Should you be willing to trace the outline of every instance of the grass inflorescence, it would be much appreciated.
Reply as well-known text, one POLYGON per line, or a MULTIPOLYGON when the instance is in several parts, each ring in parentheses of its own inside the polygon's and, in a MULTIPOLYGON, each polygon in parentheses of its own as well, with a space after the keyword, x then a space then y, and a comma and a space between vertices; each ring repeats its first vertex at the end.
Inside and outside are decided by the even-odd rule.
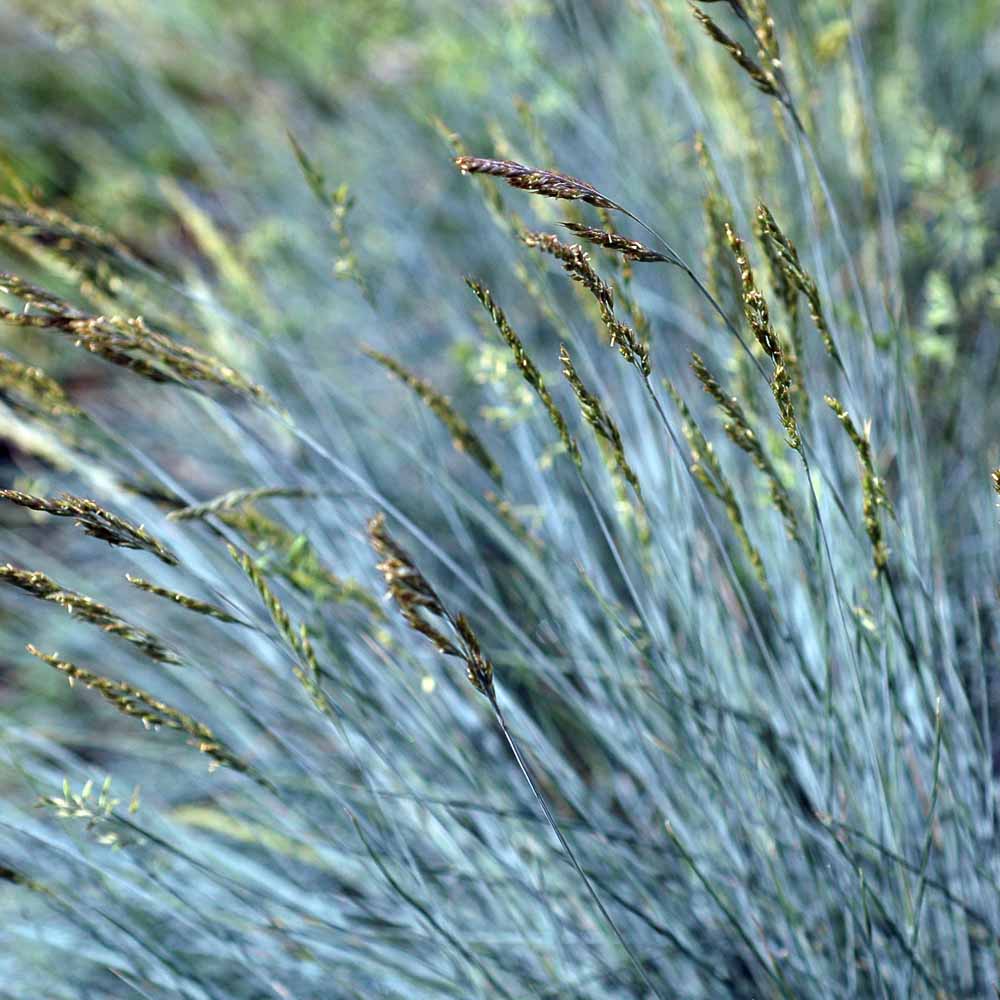
POLYGON ((715 401, 726 419, 724 430, 728 437, 741 449, 749 454, 754 463, 767 479, 771 501, 784 520, 789 536, 796 539, 799 535, 798 520, 793 501, 774 464, 757 435, 751 427, 746 412, 735 396, 727 395, 698 353, 693 352, 691 367, 705 392, 715 401))
POLYGON ((467 277, 466 282, 493 322, 501 337, 509 347, 524 379, 539 398, 559 436, 561 443, 574 462, 579 466, 582 463, 578 447, 570 433, 564 417, 552 398, 541 373, 528 354, 522 342, 509 323, 505 314, 496 302, 488 288, 476 281, 467 277))
POLYGON ((147 729, 167 728, 186 733, 193 738, 193 745, 212 760, 214 766, 225 766, 244 772, 251 771, 250 765, 230 750, 224 743, 220 742, 209 727, 151 694, 126 682, 95 673, 61 658, 57 653, 45 654, 29 643, 27 648, 29 653, 65 675, 71 685, 78 681, 87 688, 95 690, 118 711, 125 715, 139 719, 147 729))
POLYGON ((889 551, 884 538, 881 517, 882 510, 893 516, 893 509, 886 494, 884 482, 875 472, 869 439, 870 429, 866 427, 864 434, 860 433, 852 419, 839 400, 827 394, 825 401, 838 418, 856 450, 861 469, 864 527, 871 544, 873 562, 877 573, 885 572, 889 559, 889 551))
POLYGON ((178 343, 170 337, 150 328, 142 316, 108 316, 87 314, 60 298, 29 283, 14 273, 0 272, 0 293, 19 299, 25 308, 19 311, 0 307, 0 321, 12 326, 40 330, 52 330, 67 336, 76 345, 108 362, 127 369, 144 378, 157 383, 172 382, 195 386, 205 383, 226 387, 261 402, 268 402, 267 392, 231 367, 191 346, 178 343))
POLYGON ((455 165, 465 174, 482 174, 502 178, 513 187, 554 199, 571 201, 580 200, 596 207, 612 210, 619 209, 617 205, 588 183, 555 171, 534 168, 512 161, 466 156, 460 156, 455 159, 455 165))
POLYGON ((113 546, 150 552, 163 562, 173 566, 177 563, 176 557, 141 526, 133 524, 104 508, 91 499, 66 493, 54 499, 36 496, 16 490, 5 489, 0 491, 0 498, 21 507, 59 517, 72 517, 86 534, 104 541, 113 546))
POLYGON ((786 439, 789 447, 798 450, 801 443, 792 397, 792 382, 785 359, 784 350, 773 328, 766 299, 757 287, 753 272, 742 240, 728 223, 725 229, 727 241, 732 251, 741 280, 744 316, 757 342, 773 364, 771 379, 771 389, 777 404, 781 423, 786 432, 786 439))
POLYGON ((180 664, 181 660, 152 633, 128 623, 108 607, 86 596, 62 587, 41 571, 27 571, 7 564, 0 567, 0 580, 37 598, 49 601, 63 608, 73 617, 96 625, 106 632, 120 637, 136 646, 147 656, 156 661, 174 664, 180 664))
POLYGON ((617 425, 609 414, 599 398, 588 389, 578 374, 574 365, 570 354, 565 345, 561 345, 559 355, 564 376, 576 396, 582 416, 602 445, 609 466, 619 472, 630 485, 638 498, 642 496, 640 484, 637 476, 625 456, 623 440, 617 425))

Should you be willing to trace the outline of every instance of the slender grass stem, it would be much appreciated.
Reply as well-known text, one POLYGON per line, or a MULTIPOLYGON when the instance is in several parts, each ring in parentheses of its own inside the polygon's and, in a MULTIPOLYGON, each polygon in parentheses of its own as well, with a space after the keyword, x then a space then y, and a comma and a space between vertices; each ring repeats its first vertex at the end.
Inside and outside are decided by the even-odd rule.
POLYGON ((508 727, 494 695, 490 699, 495 718, 524 778, 539 806, 546 820, 585 886, 601 915, 616 937, 645 985, 658 1000, 662 1000, 662 995, 653 984, 644 967, 605 906, 592 882, 581 865, 576 855, 555 819, 545 799, 540 793, 516 742, 508 727))

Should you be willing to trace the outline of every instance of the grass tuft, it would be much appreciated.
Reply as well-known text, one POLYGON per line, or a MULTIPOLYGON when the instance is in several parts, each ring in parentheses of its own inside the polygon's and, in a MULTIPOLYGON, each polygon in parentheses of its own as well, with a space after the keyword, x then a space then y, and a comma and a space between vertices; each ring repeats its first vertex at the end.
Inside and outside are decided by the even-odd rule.
POLYGON ((998 781, 1000 532, 975 470, 998 503, 1000 205, 990 167, 1000 140, 988 54, 996 0, 858 6, 767 0, 576 4, 535 3, 43 4, 14 0, 0 14, 6 126, 0 137, 0 720, 0 994, 251 1000, 269 997, 822 1000, 986 997, 1000 980, 998 781))

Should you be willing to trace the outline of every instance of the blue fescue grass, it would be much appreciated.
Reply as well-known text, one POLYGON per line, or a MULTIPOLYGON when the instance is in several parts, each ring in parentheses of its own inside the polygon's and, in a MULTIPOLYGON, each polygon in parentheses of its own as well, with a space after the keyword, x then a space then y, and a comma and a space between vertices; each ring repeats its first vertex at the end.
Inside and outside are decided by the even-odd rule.
MULTIPOLYGON (((786 108, 762 93, 680 4, 417 6, 400 25, 422 44, 415 77, 360 89, 355 52, 345 56, 344 102, 358 112, 332 124, 312 80, 321 55, 302 34, 300 54, 239 31, 216 56, 235 76, 211 101, 175 41, 207 46, 223 8, 204 3, 123 16, 103 4, 78 28, 130 84, 105 105, 90 51, 61 21, 6 13, 26 48, 86 82, 72 100, 93 116, 84 130, 36 107, 26 57, 0 213, 1 263, 59 298, 61 332, 25 325, 46 309, 5 279, 0 416, 22 494, 85 496, 163 543, 178 565, 83 534, 67 520, 4 504, 3 562, 44 574, 156 636, 178 662, 161 663, 22 588, 0 591, 7 683, 0 768, 0 977, 15 997, 931 997, 985 996, 998 982, 994 748, 998 557, 996 412, 997 196, 980 171, 998 123, 973 103, 990 90, 982 40, 935 5, 911 0, 875 23, 849 21, 838 5, 771 4, 787 87, 786 108), (650 339, 649 377, 609 345, 606 307, 517 235, 525 228, 573 242, 562 221, 613 227, 661 252, 660 232, 692 274, 666 262, 630 264, 591 246, 589 263, 614 289, 614 317, 650 339), (146 324, 264 386, 269 399, 197 381, 163 385, 100 359, 120 348, 106 317, 143 315, 146 324), (792 450, 768 382, 778 362, 758 348, 720 232, 705 221, 705 196, 728 201, 790 369, 800 449, 792 450), (632 220, 456 172, 447 127, 467 151, 576 175, 634 215, 632 220), (842 364, 830 357, 800 295, 796 330, 753 229, 757 201, 766 202, 812 278, 842 364), (364 526, 377 512, 448 614, 417 610, 410 630, 390 601, 364 526), (108 173, 143 192, 117 201, 93 164, 62 203, 35 190, 50 171, 102 145, 108 173), (736 445, 689 364, 693 350, 742 409, 763 457, 736 445), (455 644, 459 611, 492 667, 495 695, 430 643, 455 644), (90 672, 130 715, 22 651, 26 643, 90 672), (488 287, 522 346, 518 355, 465 285, 488 287), (130 148, 119 121, 128 113, 157 141, 153 160, 130 148), (76 310, 92 322, 96 358, 65 336, 76 310), (594 399, 621 435, 595 436, 578 399, 594 399), (580 465, 536 393, 541 379, 579 449, 580 465), (59 410, 54 387, 18 364, 41 366, 82 412, 59 410), (777 483, 794 509, 797 538, 772 502, 777 483), (364 354, 364 345, 393 358, 408 387, 364 354), (151 581, 167 595, 136 589, 125 574, 151 581), (839 399, 856 434, 822 401, 839 399), (937 42, 962 59, 934 59, 937 42)), ((762 3, 699 5, 767 69, 738 12, 760 22, 762 3)), ((162 343, 126 348, 162 371, 162 343)), ((371 39, 397 30, 389 4, 371 39)))

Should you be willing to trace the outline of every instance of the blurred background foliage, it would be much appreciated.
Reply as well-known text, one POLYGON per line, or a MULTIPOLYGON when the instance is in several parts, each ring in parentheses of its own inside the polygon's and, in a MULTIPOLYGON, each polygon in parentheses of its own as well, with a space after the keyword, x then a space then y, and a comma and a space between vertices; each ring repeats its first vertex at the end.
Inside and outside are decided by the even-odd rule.
MULTIPOLYGON (((286 134, 292 131, 334 188, 344 184, 352 248, 334 257, 334 276, 351 278, 353 259, 377 278, 378 308, 407 329, 401 340, 420 355, 447 339, 460 361, 471 354, 444 332, 463 305, 458 269, 474 271, 504 291, 510 247, 504 233, 485 226, 468 239, 469 190, 449 167, 445 129, 457 131, 469 149, 549 162, 622 194, 682 245, 698 248, 704 241, 699 214, 685 209, 705 191, 691 143, 696 129, 707 129, 725 188, 734 201, 760 196, 779 202, 794 173, 768 148, 725 122, 748 119, 756 106, 726 61, 706 51, 683 5, 662 0, 493 0, 473 5, 437 0, 294 2, 71 0, 58 4, 10 0, 0 8, 0 47, 7 83, 0 91, 0 153, 41 202, 126 237, 129 247, 164 271, 208 288, 229 313, 207 336, 217 347, 233 335, 222 328, 237 316, 266 337, 294 338, 322 317, 334 346, 369 338, 370 311, 351 283, 331 280, 329 222, 304 183, 286 134)), ((995 418, 997 358, 983 346, 1000 311, 997 227, 1000 216, 1000 27, 994 0, 969 0, 959 8, 923 0, 865 3, 852 11, 856 32, 851 36, 844 0, 812 0, 777 7, 778 22, 795 40, 786 69, 802 90, 805 116, 836 126, 816 130, 816 142, 846 229, 860 234, 863 265, 886 275, 882 291, 913 345, 913 379, 935 432, 948 438, 956 492, 981 462, 995 418), (970 398, 991 409, 972 421, 964 410, 970 398), (897 223, 891 239, 878 240, 888 210, 897 223)), ((335 350, 318 362, 344 385, 355 384, 354 356, 335 350)), ((655 290, 643 302, 654 318, 668 317, 674 305, 655 290)), ((465 381, 449 387, 462 394, 484 376, 473 359, 465 381)), ((532 205, 542 222, 559 220, 560 208, 532 205)), ((56 367, 69 363, 64 352, 43 347, 56 367)))
MULTIPOLYGON (((167 259, 185 240, 177 189, 222 228, 237 254, 263 271, 308 230, 308 202, 283 133, 292 129, 333 180, 350 184, 360 205, 358 225, 375 270, 406 255, 400 251, 428 225, 438 247, 449 231, 442 192, 457 188, 457 179, 440 169, 444 151, 429 122, 438 116, 476 149, 502 134, 516 151, 527 144, 518 106, 525 106, 561 162, 595 161, 624 188, 640 177, 652 197, 670 205, 680 176, 690 184, 690 123, 678 117, 662 74, 666 56, 649 9, 660 8, 679 69, 705 74, 718 86, 719 108, 738 108, 743 98, 728 65, 690 49, 690 32, 679 33, 683 4, 627 2, 560 3, 555 0, 494 0, 470 6, 444 0, 387 2, 142 2, 73 0, 57 4, 9 0, 0 11, 0 48, 9 81, 0 94, 0 142, 14 167, 48 205, 72 205, 77 215, 127 236, 132 246, 167 259), (642 167, 621 170, 633 157, 642 167)), ((852 81, 850 41, 843 0, 809 0, 783 10, 785 29, 812 41, 812 50, 795 49, 814 109, 839 116, 849 140, 845 181, 860 181, 873 166, 864 154, 885 155, 889 174, 904 185, 891 193, 901 216, 907 284, 923 289, 924 350, 946 364, 953 352, 939 336, 958 326, 955 309, 995 300, 994 245, 997 169, 990 154, 1000 138, 997 12, 992 0, 971 0, 954 9, 930 2, 868 3, 854 12, 884 148, 865 147, 862 95, 852 81)), ((718 136, 729 155, 739 157, 739 132, 718 136)))

